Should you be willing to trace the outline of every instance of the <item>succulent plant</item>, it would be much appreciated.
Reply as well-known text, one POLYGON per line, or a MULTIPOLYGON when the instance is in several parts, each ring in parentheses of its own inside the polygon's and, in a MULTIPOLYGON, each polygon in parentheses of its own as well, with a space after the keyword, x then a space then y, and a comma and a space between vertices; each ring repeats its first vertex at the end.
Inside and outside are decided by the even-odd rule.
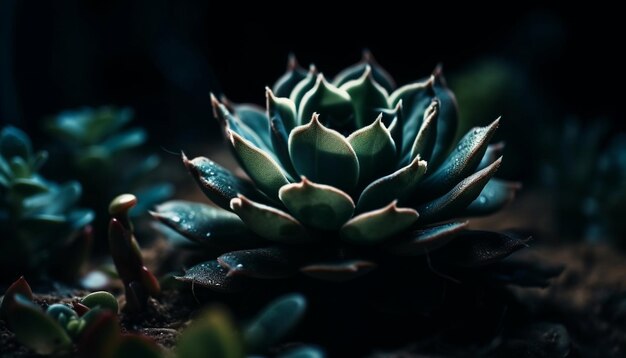
POLYGON ((54 274, 55 265, 62 261, 64 266, 60 276, 71 278, 76 275, 86 255, 90 243, 89 226, 94 216, 93 211, 74 207, 81 197, 81 185, 74 181, 60 185, 45 179, 38 172, 47 159, 47 151, 34 152, 29 138, 25 133, 15 127, 5 127, 0 133, 0 254, 1 276, 12 276, 29 273, 35 275, 54 274))
POLYGON ((218 290, 231 291, 242 288, 247 278, 274 279, 290 277, 300 272, 315 278, 339 281, 355 278, 383 265, 394 264, 390 257, 413 257, 420 263, 434 254, 454 264, 474 267, 494 263, 526 245, 523 240, 498 233, 470 230, 464 217, 494 213, 511 200, 518 186, 491 178, 501 164, 500 145, 490 145, 489 141, 498 126, 498 118, 487 126, 470 129, 456 144, 457 110, 454 94, 447 88, 440 66, 425 80, 398 87, 388 73, 366 51, 362 61, 342 71, 330 82, 312 66, 307 72, 291 57, 286 72, 271 89, 266 89, 267 111, 252 105, 238 105, 212 97, 214 112, 239 163, 251 180, 238 177, 220 165, 204 157, 189 159, 183 154, 183 162, 209 199, 219 207, 183 201, 170 201, 157 207, 153 216, 192 241, 225 250, 221 256, 190 268, 178 279, 218 290))
MULTIPOLYGON (((75 345, 80 356, 89 357, 117 357, 122 356, 191 358, 198 357, 233 358, 242 358, 249 354, 267 354, 289 334, 302 318, 306 309, 306 302, 303 296, 296 294, 282 296, 268 305, 244 327, 239 328, 224 309, 219 307, 210 308, 194 319, 181 335, 176 346, 169 354, 148 337, 129 333, 122 334, 117 316, 118 310, 117 300, 110 293, 103 291, 92 293, 73 303, 73 307, 63 303, 50 304, 45 311, 34 300, 32 291, 25 279, 21 277, 9 287, 0 304, 0 319, 5 320, 19 342, 28 347, 38 354, 61 354, 71 352, 75 345)), ((320 349, 310 346, 302 346, 283 350, 279 357, 288 358, 320 358, 324 356, 320 349)))
POLYGON ((626 210, 626 133, 609 134, 610 124, 604 120, 597 120, 587 123, 570 118, 561 125, 549 126, 544 133, 541 159, 540 181, 554 199, 555 209, 555 216, 560 237, 576 240, 583 239, 589 242, 608 242, 626 248, 626 225, 621 218, 626 210), (554 142, 559 143, 558 150, 554 150, 554 142))
POLYGON ((154 204, 164 200, 172 194, 174 188, 167 183, 146 182, 145 178, 160 165, 159 155, 144 156, 140 150, 147 140, 147 133, 141 128, 122 129, 133 120, 133 111, 129 108, 108 107, 88 108, 64 111, 46 122, 45 130, 62 144, 64 151, 69 153, 72 159, 70 168, 89 191, 85 201, 92 207, 104 211, 109 201, 118 194, 132 190, 141 200, 142 205, 131 212, 133 216, 145 213, 154 204), (128 165, 133 170, 118 170, 123 165, 128 165))

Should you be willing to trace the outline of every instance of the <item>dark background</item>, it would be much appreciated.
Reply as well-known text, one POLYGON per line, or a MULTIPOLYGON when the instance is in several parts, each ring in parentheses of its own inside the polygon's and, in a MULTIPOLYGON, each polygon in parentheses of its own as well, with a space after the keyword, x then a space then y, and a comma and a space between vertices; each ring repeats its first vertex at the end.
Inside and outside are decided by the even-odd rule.
POLYGON ((464 64, 486 55, 495 55, 532 65, 530 75, 560 116, 574 114, 582 118, 608 117, 613 119, 617 128, 623 128, 623 105, 624 55, 617 53, 625 42, 619 31, 621 14, 596 4, 577 9, 560 7, 516 6, 507 3, 498 8, 464 9, 450 3, 435 10, 416 4, 420 11, 409 9, 402 3, 380 2, 380 8, 371 9, 358 4, 348 13, 336 10, 331 4, 291 2, 280 7, 262 3, 252 8, 243 3, 226 4, 213 1, 167 1, 163 0, 109 1, 50 0, 34 1, 0 0, 0 120, 21 126, 36 136, 41 135, 38 121, 63 109, 110 104, 134 107, 138 121, 149 129, 152 142, 176 150, 185 147, 185 143, 201 141, 218 132, 210 113, 209 92, 226 93, 233 101, 263 103, 265 85, 270 85, 283 72, 288 51, 294 51, 304 65, 313 61, 325 73, 332 74, 358 60, 362 48, 369 47, 380 63, 389 70, 401 84, 427 75, 438 62, 444 63, 447 74, 456 71, 464 64), (290 16, 281 15, 278 10, 290 12, 290 16))

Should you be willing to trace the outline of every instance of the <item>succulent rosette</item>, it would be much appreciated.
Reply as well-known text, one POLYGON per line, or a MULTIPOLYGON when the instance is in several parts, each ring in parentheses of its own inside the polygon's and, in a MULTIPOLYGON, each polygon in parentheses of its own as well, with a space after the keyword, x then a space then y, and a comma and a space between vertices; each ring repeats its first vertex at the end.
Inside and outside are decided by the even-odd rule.
POLYGON ((193 242, 223 249, 224 253, 216 259, 192 267, 179 279, 219 290, 237 290, 246 278, 269 279, 285 278, 301 273, 317 278, 337 281, 355 278, 381 266, 388 256, 421 257, 435 253, 458 265, 481 266, 496 262, 525 245, 523 240, 498 233, 469 230, 466 217, 496 212, 511 200, 518 185, 492 178, 502 162, 500 144, 488 144, 498 126, 499 118, 485 127, 475 127, 459 139, 455 137, 458 110, 454 94, 448 89, 439 66, 427 79, 398 87, 388 73, 366 52, 360 62, 342 71, 330 82, 312 66, 307 72, 290 57, 287 71, 272 88, 266 88, 267 110, 251 105, 238 105, 212 97, 214 112, 238 162, 249 178, 242 178, 203 156, 191 159, 183 155, 184 164, 208 197, 217 207, 199 203, 171 201, 158 206, 152 215, 193 242))

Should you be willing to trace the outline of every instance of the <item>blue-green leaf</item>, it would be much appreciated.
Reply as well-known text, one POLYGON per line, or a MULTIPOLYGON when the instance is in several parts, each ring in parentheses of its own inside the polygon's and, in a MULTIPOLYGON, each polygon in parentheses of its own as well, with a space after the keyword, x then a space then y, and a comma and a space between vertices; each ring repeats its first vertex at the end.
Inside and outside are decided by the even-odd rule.
POLYGON ((388 72, 378 64, 369 50, 364 50, 362 54, 362 59, 357 63, 343 70, 334 78, 333 83, 335 86, 339 87, 349 81, 354 80, 362 76, 368 66, 370 67, 375 81, 381 85, 388 93, 392 91, 396 88, 396 83, 388 72))
POLYGON ((234 251, 226 253, 218 257, 217 262, 227 270, 227 276, 242 276, 265 279, 276 279, 289 277, 295 275, 305 259, 305 253, 301 250, 297 250, 282 246, 272 246, 263 248, 234 251))
POLYGON ((224 268, 215 260, 198 264, 185 271, 184 275, 175 277, 179 281, 192 283, 192 285, 197 285, 221 292, 234 292, 241 291, 244 287, 244 279, 240 276, 228 275, 228 269, 224 268))
POLYGON ((521 188, 521 183, 509 182, 497 179, 491 179, 486 185, 477 198, 468 206, 464 212, 465 215, 472 216, 490 215, 500 210, 513 200, 517 191, 521 188))
POLYGON ((413 232, 407 235, 408 237, 394 244, 388 248, 388 251, 396 255, 403 256, 415 256, 425 254, 433 251, 445 245, 457 236, 463 230, 468 226, 469 221, 457 221, 430 227, 413 232))
POLYGON ((373 179, 389 173, 395 168, 396 160, 396 148, 393 140, 389 132, 382 122, 382 116, 379 116, 373 123, 352 133, 347 139, 357 156, 359 165, 359 184, 364 185, 368 183, 373 179))
POLYGON ((348 92, 354 108, 356 124, 356 128, 361 128, 370 124, 378 115, 382 110, 389 109, 388 92, 379 84, 374 80, 371 67, 368 65, 362 75, 358 78, 345 83, 339 88, 348 92))
POLYGON ((19 157, 26 161, 32 156, 32 145, 30 140, 26 133, 15 127, 7 126, 0 131, 0 155, 4 157, 6 160, 10 161, 15 157, 19 157))
POLYGON ((350 128, 354 127, 355 115, 354 108, 349 94, 344 90, 338 88, 327 82, 322 74, 318 76, 314 87, 305 94, 298 108, 298 113, 299 123, 305 123, 314 113, 318 113, 327 126, 336 128, 341 127, 345 127, 350 128))
POLYGON ((434 148, 437 137, 437 128, 439 109, 439 102, 437 99, 433 99, 431 103, 424 113, 424 118, 412 146, 409 159, 411 161, 418 156, 427 161, 430 159, 434 148))
POLYGON ((437 129, 437 138, 434 150, 429 162, 434 167, 438 166, 447 156, 453 144, 458 124, 458 106, 453 92, 449 89, 443 76, 441 64, 435 68, 433 73, 434 83, 434 92, 440 102, 440 106, 437 129))
POLYGON ((307 75, 307 71, 300 66, 294 54, 289 54, 286 72, 277 80, 273 87, 273 90, 276 95, 280 97, 289 97, 296 85, 302 81, 307 75))
POLYGON ((276 97, 270 89, 266 87, 266 97, 268 118, 271 120, 277 117, 282 122, 287 132, 291 131, 296 126, 297 120, 296 115, 297 117, 296 107, 293 101, 290 98, 276 97))
POLYGON ((380 243, 410 228, 417 220, 419 216, 416 210, 409 208, 397 208, 397 201, 394 201, 387 206, 377 210, 366 212, 355 217, 349 221, 341 228, 340 233, 342 239, 348 242, 358 244, 367 245, 380 243))
MULTIPOLYGON (((315 85, 317 77, 317 70, 314 65, 311 65, 307 74, 305 78, 300 81, 294 88, 289 96, 290 100, 296 105, 297 109, 300 105, 305 94, 311 90, 315 85)), ((299 124, 303 124, 300 121, 299 124)))

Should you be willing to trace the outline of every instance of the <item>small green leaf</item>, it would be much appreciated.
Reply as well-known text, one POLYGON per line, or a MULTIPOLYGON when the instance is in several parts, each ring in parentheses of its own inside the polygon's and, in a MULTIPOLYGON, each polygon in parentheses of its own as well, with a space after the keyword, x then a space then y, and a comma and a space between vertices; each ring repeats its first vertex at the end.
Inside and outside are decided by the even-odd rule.
POLYGON ((521 184, 514 182, 508 182, 496 179, 491 179, 486 185, 477 198, 472 202, 469 205, 464 212, 465 215, 472 216, 490 215, 500 210, 513 200, 517 191, 521 188, 521 184))
POLYGON ((398 200, 399 202, 403 202, 407 200, 415 190, 420 180, 427 170, 427 163, 417 157, 408 165, 400 169, 393 173, 378 179, 367 186, 363 191, 358 201, 357 208, 358 213, 379 208, 394 200, 398 200))
POLYGON ((241 358, 245 357, 244 346, 242 339, 230 316, 223 309, 217 308, 212 308, 202 314, 190 324, 190 326, 182 333, 175 350, 177 358, 203 358, 207 357, 216 358, 241 358))
POLYGON ((363 260, 344 260, 342 261, 317 263, 305 266, 300 269, 301 272, 311 277, 323 280, 339 282, 348 281, 366 274, 376 268, 378 266, 374 262, 363 260))
POLYGON ((219 256, 217 260, 220 265, 228 270, 227 276, 242 276, 265 279, 276 279, 289 277, 295 275, 305 258, 305 253, 300 250, 295 250, 287 247, 279 246, 268 247, 255 249, 234 251, 219 256))
POLYGON ((291 131, 296 125, 297 117, 296 107, 293 101, 288 98, 276 97, 270 89, 266 87, 266 100, 268 117, 271 121, 274 118, 278 118, 283 124, 287 132, 291 131))
POLYGON ((222 247, 236 246, 250 241, 249 237, 250 233, 248 229, 241 219, 235 214, 229 211, 203 204, 184 201, 174 200, 162 204, 156 207, 156 212, 151 212, 152 216, 156 218, 166 225, 187 238, 196 242, 213 246, 222 247))
MULTIPOLYGON (((293 89, 289 97, 295 105, 297 109, 300 105, 305 94, 311 90, 315 86, 317 78, 317 70, 314 65, 311 65, 307 74, 305 78, 300 81, 293 89)), ((300 121, 299 124, 303 124, 300 121)))
POLYGON ((318 184, 312 182, 303 177, 301 183, 294 183, 283 186, 279 192, 279 198, 287 208, 291 214, 295 216, 299 221, 314 228, 325 230, 334 230, 339 228, 347 221, 351 218, 354 211, 354 203, 349 195, 340 190, 328 185, 318 184))
POLYGON ((114 135, 108 138, 100 144, 104 148, 108 151, 112 153, 118 152, 134 148, 142 145, 147 139, 147 134, 145 130, 141 128, 136 128, 114 135))
POLYGON ((294 54, 290 54, 288 58, 287 69, 285 73, 277 80, 273 87, 273 90, 276 95, 280 97, 289 97, 296 85, 302 81, 307 75, 307 71, 300 66, 294 54))
POLYGON ((397 201, 394 201, 387 206, 377 210, 366 212, 355 217, 349 221, 341 228, 340 232, 341 238, 345 241, 357 244, 363 244, 368 245, 382 242, 406 230, 416 222, 419 216, 416 210, 408 208, 397 208, 397 201))
POLYGON ((66 328, 66 327, 70 320, 78 318, 78 314, 74 310, 68 306, 64 304, 52 304, 46 309, 46 314, 51 317, 59 323, 62 327, 66 328))
POLYGON ((350 95, 344 90, 338 88, 327 82, 322 74, 318 76, 314 87, 305 94, 298 108, 298 113, 299 123, 303 123, 315 113, 319 114, 327 126, 335 128, 344 127, 353 128, 355 121, 355 114, 350 95))
POLYGON ((294 128, 289 137, 289 153, 296 170, 300 175, 305 176, 314 182, 333 186, 348 192, 352 190, 357 183, 359 175, 359 165, 356 153, 345 138, 340 133, 325 127, 319 122, 318 115, 314 113, 310 123, 294 128))
POLYGON ((114 358, 163 358, 166 356, 157 343, 145 336, 131 334, 127 334, 121 337, 111 357, 114 358))
POLYGON ((424 117, 421 126, 413 143, 410 153, 409 162, 418 156, 427 161, 430 159, 434 148, 437 136, 437 128, 439 109, 439 102, 437 99, 433 99, 431 103, 424 113, 424 117))
POLYGON ((349 81, 357 79, 365 72, 367 67, 370 67, 375 81, 381 85, 388 93, 394 90, 397 85, 389 73, 378 64, 370 51, 366 49, 363 52, 361 61, 343 70, 334 78, 333 83, 338 88, 349 81))
POLYGON ((432 222, 441 221, 463 212, 473 200, 475 200, 501 164, 502 158, 499 159, 486 168, 479 171, 464 179, 460 182, 446 194, 432 201, 419 206, 417 209, 421 216, 422 222, 432 222))
POLYGON ((458 145, 442 165, 424 179, 419 186, 419 193, 420 197, 431 198, 449 191, 453 187, 461 180, 475 171, 482 158, 485 153, 489 141, 497 128, 499 123, 499 118, 486 127, 476 127, 465 135, 460 141, 458 145))
POLYGON ((292 294, 290 295, 282 296, 271 303, 247 326, 244 332, 244 339, 249 351, 255 353, 260 353, 267 352, 269 348, 278 343, 295 327, 302 318, 306 310, 306 299, 301 294, 292 294))
POLYGON ((357 156, 359 165, 359 181, 360 185, 364 185, 368 183, 373 179, 389 173, 395 168, 396 160, 396 148, 392 138, 389 132, 382 122, 382 116, 378 116, 376 120, 369 125, 362 128, 352 133, 347 139, 357 156))
POLYGON ((80 302, 86 306, 92 309, 98 307, 103 309, 107 309, 115 313, 117 313, 119 309, 118 303, 116 298, 110 293, 105 291, 98 291, 89 294, 83 298, 80 302))
POLYGON ((192 283, 192 285, 197 285, 221 292, 236 292, 242 290, 244 281, 242 276, 232 275, 228 275, 228 269, 224 268, 215 260, 198 264, 185 271, 184 275, 175 277, 179 281, 192 283))
POLYGON ((209 159, 204 157, 199 157, 189 160, 183 152, 182 159, 184 164, 194 178, 198 183, 204 194, 214 203, 224 209, 230 210, 230 201, 240 193, 256 200, 260 200, 260 195, 250 182, 236 176, 227 169, 221 166, 209 159))
POLYGON ((71 339, 61 326, 50 316, 46 315, 41 308, 22 295, 18 294, 14 296, 14 302, 8 314, 8 322, 18 341, 33 350, 39 354, 49 354, 65 352, 71 348, 71 339))
POLYGON ((265 152, 243 138, 234 132, 229 131, 229 137, 235 151, 245 171, 252 179, 259 188, 259 189, 272 198, 277 198, 279 189, 284 185, 289 183, 279 164, 270 156, 265 152))
POLYGON ((312 240, 303 226, 294 218, 288 214, 278 209, 249 200, 245 196, 239 195, 238 197, 231 200, 231 208, 243 221, 251 231, 264 238, 273 241, 290 244, 308 242, 312 240))
POLYGON ((340 88, 348 93, 352 101, 354 107, 356 123, 356 128, 361 128, 370 124, 378 115, 382 110, 389 109, 388 94, 386 90, 379 84, 375 80, 373 76, 371 67, 368 65, 360 78, 345 83, 340 88))
POLYGON ((462 230, 466 229, 468 225, 468 221, 456 221, 419 230, 408 234, 408 238, 398 242, 389 247, 388 251, 396 255, 403 256, 416 256, 429 253, 445 245, 457 236, 462 230))

